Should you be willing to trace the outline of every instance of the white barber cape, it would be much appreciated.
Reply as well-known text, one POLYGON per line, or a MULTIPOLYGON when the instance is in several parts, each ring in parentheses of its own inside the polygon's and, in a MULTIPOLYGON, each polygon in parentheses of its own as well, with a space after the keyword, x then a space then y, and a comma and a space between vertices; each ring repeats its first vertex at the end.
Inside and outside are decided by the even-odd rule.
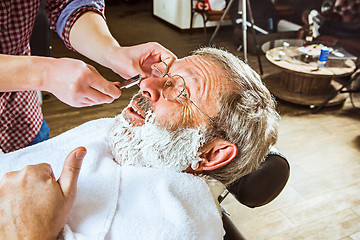
POLYGON ((78 190, 76 199, 68 221, 59 239, 96 240, 109 239, 150 239, 163 240, 178 239, 184 240, 191 239, 198 240, 223 239, 224 232, 221 217, 209 188, 204 180, 189 174, 157 169, 134 167, 121 167, 113 161, 112 155, 107 142, 107 131, 114 121, 113 117, 91 121, 64 133, 45 142, 0 156, 0 178, 6 172, 20 170, 26 165, 47 162, 52 166, 56 179, 60 176, 64 160, 69 152, 79 146, 84 146, 87 150, 78 181, 78 190))

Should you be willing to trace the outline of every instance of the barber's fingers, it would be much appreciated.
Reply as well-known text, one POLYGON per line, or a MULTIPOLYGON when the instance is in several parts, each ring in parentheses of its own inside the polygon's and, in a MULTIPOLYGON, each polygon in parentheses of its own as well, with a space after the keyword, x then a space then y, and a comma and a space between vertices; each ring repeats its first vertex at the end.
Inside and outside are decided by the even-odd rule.
POLYGON ((177 59, 177 56, 169 50, 168 49, 164 49, 161 45, 157 45, 156 49, 160 54, 160 60, 164 62, 169 66, 177 59))
POLYGON ((169 50, 164 47, 158 43, 154 42, 151 42, 146 45, 149 49, 149 54, 144 60, 143 65, 143 69, 146 70, 147 66, 148 65, 152 66, 152 64, 160 62, 165 62, 166 65, 169 66, 177 59, 177 56, 169 50))
POLYGON ((152 65, 159 62, 164 61, 169 65, 177 58, 175 54, 158 43, 154 42, 150 42, 142 44, 129 47, 121 47, 119 53, 120 54, 118 62, 123 63, 120 65, 118 64, 116 72, 126 78, 136 76, 134 75, 140 74, 144 78, 149 77, 151 70, 152 65), (127 68, 122 67, 125 65, 127 68))
MULTIPOLYGON (((116 87, 116 83, 111 82, 102 77, 94 67, 90 65, 86 66, 98 77, 90 82, 88 86, 97 91, 98 91, 98 95, 99 97, 101 93, 101 98, 102 98, 104 102, 111 102, 115 99, 119 98, 121 94, 121 91, 116 87)), ((95 101, 98 101, 91 96, 88 97, 92 99, 95 101)))
POLYGON ((89 106, 106 103, 110 103, 114 101, 115 99, 101 92, 97 89, 94 88, 90 86, 86 89, 84 97, 82 95, 81 103, 87 104, 87 106, 89 106))
MULTIPOLYGON (((94 88, 91 85, 86 87, 86 88, 81 95, 81 98, 76 106, 77 107, 83 107, 90 106, 107 103, 111 103, 116 99, 106 94, 106 91, 100 89, 104 89, 98 85, 99 89, 94 88)), ((110 83, 117 89, 119 88, 115 86, 120 83, 116 82, 113 82, 115 83, 110 83)), ((121 90, 120 93, 121 95, 121 90)))
POLYGON ((61 174, 58 180, 58 182, 66 198, 74 197, 76 194, 77 186, 77 182, 80 171, 82 164, 83 158, 85 157, 86 153, 86 149, 83 147, 79 147, 70 152, 69 154, 66 158, 64 164, 61 174))

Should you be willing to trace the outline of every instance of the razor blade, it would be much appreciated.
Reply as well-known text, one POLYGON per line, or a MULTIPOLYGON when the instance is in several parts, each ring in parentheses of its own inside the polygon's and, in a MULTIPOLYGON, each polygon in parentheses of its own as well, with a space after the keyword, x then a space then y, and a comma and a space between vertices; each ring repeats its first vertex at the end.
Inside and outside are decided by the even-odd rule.
POLYGON ((128 79, 116 87, 120 88, 118 89, 129 88, 140 83, 140 82, 142 78, 140 74, 139 74, 135 76, 129 79, 128 79))

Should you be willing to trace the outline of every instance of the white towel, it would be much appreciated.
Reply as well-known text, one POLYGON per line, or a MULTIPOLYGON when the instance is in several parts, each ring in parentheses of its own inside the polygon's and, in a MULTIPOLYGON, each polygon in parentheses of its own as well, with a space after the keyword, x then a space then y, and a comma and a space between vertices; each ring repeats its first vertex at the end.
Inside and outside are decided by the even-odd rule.
POLYGON ((59 178, 66 155, 77 146, 85 146, 88 152, 84 159, 78 182, 78 193, 67 224, 64 229, 61 238, 66 240, 71 239, 168 239, 221 239, 224 234, 221 218, 206 182, 202 179, 189 174, 156 169, 133 167, 121 167, 114 162, 107 141, 107 131, 115 119, 111 118, 91 121, 42 143, 11 153, 0 155, 0 178, 5 172, 23 169, 24 165, 46 162, 52 166, 55 176, 59 178))

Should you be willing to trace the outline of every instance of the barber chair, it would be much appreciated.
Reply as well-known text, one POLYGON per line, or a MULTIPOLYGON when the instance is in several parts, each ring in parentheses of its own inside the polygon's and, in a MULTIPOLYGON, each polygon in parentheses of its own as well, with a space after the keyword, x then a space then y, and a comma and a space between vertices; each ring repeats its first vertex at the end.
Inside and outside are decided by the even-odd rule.
POLYGON ((51 41, 52 35, 50 27, 50 21, 47 16, 45 8, 46 4, 46 0, 43 0, 40 4, 39 11, 36 17, 31 37, 30 41, 31 51, 31 55, 42 56, 50 56, 51 54, 51 41))
MULTIPOLYGON (((50 27, 50 21, 47 16, 45 8, 46 6, 46 0, 42 0, 39 7, 39 11, 36 17, 33 29, 30 40, 30 43, 31 55, 38 56, 46 56, 46 57, 51 55, 51 43, 52 35, 50 27)), ((42 104, 43 100, 43 97, 41 91, 37 91, 40 103, 42 104)))
MULTIPOLYGON (((290 167, 286 158, 279 152, 274 149, 270 151, 266 158, 262 163, 258 169, 247 175, 241 178, 234 183, 227 187, 223 194, 219 195, 219 199, 220 204, 229 192, 241 203, 251 208, 259 207, 269 203, 277 197, 285 186, 288 180, 290 172, 290 167)), ((233 222, 228 214, 223 210, 222 222, 227 235, 223 236, 225 240, 243 240, 244 238, 233 222)))

